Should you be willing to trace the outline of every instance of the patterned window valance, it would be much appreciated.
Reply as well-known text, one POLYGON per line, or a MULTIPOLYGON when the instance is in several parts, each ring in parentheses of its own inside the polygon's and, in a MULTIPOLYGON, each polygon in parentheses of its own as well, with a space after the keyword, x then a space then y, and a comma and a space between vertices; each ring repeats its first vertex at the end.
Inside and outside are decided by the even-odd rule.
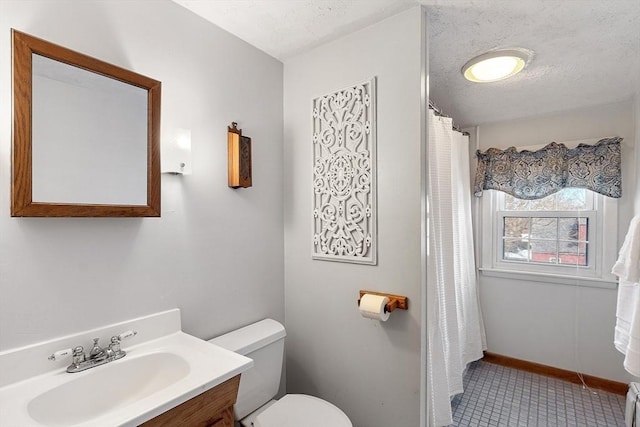
POLYGON ((620 198, 622 194, 621 177, 621 159, 620 144, 622 137, 602 139, 593 145, 581 144, 570 150, 565 145, 553 142, 541 149, 533 152, 525 150, 518 152, 514 146, 503 150, 491 148, 484 152, 476 151, 478 162, 475 179, 474 194, 480 198, 482 190, 490 189, 500 190, 520 199, 540 199, 565 188, 575 187, 588 189, 612 198, 620 198))

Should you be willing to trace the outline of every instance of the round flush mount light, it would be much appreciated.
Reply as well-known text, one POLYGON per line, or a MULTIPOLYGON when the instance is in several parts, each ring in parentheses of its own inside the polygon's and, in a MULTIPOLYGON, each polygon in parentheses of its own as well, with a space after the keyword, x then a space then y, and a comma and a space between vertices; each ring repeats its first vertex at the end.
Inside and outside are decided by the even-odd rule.
POLYGON ((510 77, 523 70, 533 57, 533 52, 529 50, 520 48, 493 50, 475 57, 467 62, 462 69, 462 73, 467 80, 482 83, 499 81, 510 77))

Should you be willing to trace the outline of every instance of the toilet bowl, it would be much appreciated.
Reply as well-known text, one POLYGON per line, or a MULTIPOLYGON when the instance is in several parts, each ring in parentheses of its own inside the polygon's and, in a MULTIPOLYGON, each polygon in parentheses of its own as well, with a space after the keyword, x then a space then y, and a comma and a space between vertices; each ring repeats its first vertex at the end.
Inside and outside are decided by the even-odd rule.
POLYGON ((334 405, 322 399, 312 396, 301 394, 288 394, 276 401, 273 401, 251 414, 243 418, 240 422, 243 427, 352 427, 352 424, 346 414, 334 405))
POLYGON ((234 408, 235 417, 243 427, 352 427, 352 423, 343 411, 334 405, 320 398, 302 394, 288 394, 278 400, 273 400, 279 388, 284 350, 285 329, 278 321, 266 319, 215 338, 209 341, 214 344, 254 359, 254 367, 242 374, 236 404, 234 408))

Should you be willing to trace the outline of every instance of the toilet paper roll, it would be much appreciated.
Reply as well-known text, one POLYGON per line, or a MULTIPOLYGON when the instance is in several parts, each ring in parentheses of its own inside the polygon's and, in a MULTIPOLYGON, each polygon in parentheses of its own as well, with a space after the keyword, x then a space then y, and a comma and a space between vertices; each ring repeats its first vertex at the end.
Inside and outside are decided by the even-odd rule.
POLYGON ((385 307, 389 300, 387 297, 379 295, 365 294, 361 299, 359 309, 362 316, 367 318, 379 320, 384 321, 388 320, 390 313, 385 311, 385 307))

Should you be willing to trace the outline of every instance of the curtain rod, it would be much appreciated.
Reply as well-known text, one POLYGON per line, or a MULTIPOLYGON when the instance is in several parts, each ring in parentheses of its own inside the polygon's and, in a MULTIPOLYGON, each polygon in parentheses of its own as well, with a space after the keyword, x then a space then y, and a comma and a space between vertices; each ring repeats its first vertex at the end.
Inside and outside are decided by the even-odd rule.
POLYGON ((428 104, 429 109, 432 109, 436 115, 442 116, 443 114, 441 111, 432 100, 429 99, 429 106, 428 104))
MULTIPOLYGON (((433 110, 435 114, 435 115, 447 118, 451 118, 451 117, 443 113, 441 109, 437 107, 437 106, 433 101, 429 99, 429 106, 428 104, 429 109, 433 110)), ((458 128, 452 120, 452 128, 453 130, 461 133, 466 136, 470 136, 469 132, 465 132, 458 128)))

